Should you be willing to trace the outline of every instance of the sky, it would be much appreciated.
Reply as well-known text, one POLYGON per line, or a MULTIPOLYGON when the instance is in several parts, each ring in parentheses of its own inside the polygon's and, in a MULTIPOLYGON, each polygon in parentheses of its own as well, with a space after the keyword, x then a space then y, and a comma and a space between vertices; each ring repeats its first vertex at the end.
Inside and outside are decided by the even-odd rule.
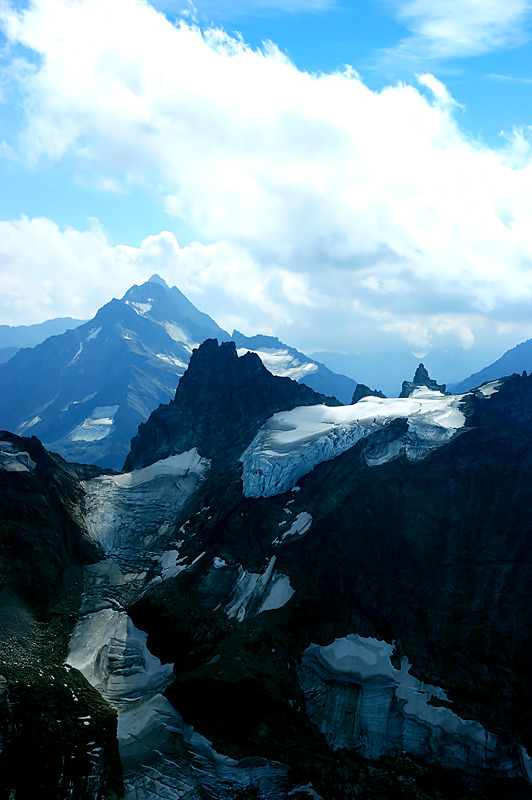
POLYGON ((405 348, 420 356, 441 348, 464 356, 475 369, 532 334, 532 0, 196 0, 158 0, 152 4, 138 0, 0 0, 0 324, 30 324, 61 315, 87 318, 112 297, 158 273, 226 329, 273 334, 304 351, 373 352, 405 348))

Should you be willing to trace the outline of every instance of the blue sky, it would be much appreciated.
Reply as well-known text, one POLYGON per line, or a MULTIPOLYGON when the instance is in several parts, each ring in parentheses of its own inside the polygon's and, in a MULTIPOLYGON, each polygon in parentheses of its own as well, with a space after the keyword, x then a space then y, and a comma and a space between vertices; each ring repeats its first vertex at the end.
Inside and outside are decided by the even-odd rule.
POLYGON ((302 348, 365 351, 404 346, 420 353, 444 347, 471 353, 471 363, 532 336, 532 86, 532 0, 360 0, 269 0, 184 3, 160 0, 153 5, 134 0, 35 0, 25 4, 0 0, 0 323, 25 324, 60 315, 89 316, 106 300, 158 271, 225 327, 273 333, 302 348))

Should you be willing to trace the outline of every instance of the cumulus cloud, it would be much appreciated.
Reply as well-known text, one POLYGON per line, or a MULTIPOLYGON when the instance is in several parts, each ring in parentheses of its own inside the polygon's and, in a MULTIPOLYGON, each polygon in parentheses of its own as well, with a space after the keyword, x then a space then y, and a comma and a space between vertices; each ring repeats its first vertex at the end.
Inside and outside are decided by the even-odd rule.
MULTIPOLYGON (((142 0, 34 0, 22 12, 4 7, 0 19, 13 48, 28 48, 35 63, 21 73, 27 122, 22 135, 27 154, 34 159, 71 159, 115 185, 148 184, 165 197, 167 211, 201 233, 205 243, 175 250, 169 277, 223 325, 275 331, 301 346, 346 349, 345 342, 398 338, 423 347, 445 340, 468 346, 491 333, 485 320, 499 326, 512 314, 526 332, 532 293, 532 165, 523 133, 497 151, 469 139, 456 121, 456 103, 438 79, 424 74, 416 86, 400 84, 372 92, 355 72, 313 75, 300 71, 272 45, 258 52, 220 30, 203 31, 182 22, 174 25, 142 0)), ((157 235, 125 258, 129 269, 148 259, 151 271, 165 272, 146 254, 164 246, 157 235)), ((523 6, 512 0, 508 5, 515 21, 523 6)))

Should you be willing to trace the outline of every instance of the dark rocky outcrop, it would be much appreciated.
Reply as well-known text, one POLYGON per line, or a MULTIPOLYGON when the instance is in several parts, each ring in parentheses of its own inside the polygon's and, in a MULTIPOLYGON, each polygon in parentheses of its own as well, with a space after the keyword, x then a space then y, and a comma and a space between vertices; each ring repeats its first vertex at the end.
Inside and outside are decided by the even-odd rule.
POLYGON ((422 363, 420 363, 414 375, 413 381, 404 381, 402 385, 402 390, 399 397, 404 398, 409 397, 415 389, 422 387, 426 387, 432 390, 441 392, 443 394, 447 394, 445 384, 440 385, 433 379, 431 379, 427 370, 422 363))
POLYGON ((372 389, 364 384, 358 383, 352 397, 351 404, 355 404, 356 403, 363 398, 373 396, 379 398, 385 399, 386 395, 381 392, 382 391, 376 389, 372 389))
POLYGON ((82 592, 82 565, 97 561, 102 555, 100 548, 89 538, 81 515, 84 493, 78 479, 79 466, 72 468, 58 456, 47 452, 35 437, 23 438, 0 430, 0 797, 51 800, 111 798, 120 791, 121 775, 117 755, 115 714, 77 671, 63 665, 70 635, 76 620, 82 592))
POLYGON ((238 358, 234 342, 219 343, 214 339, 209 339, 193 352, 188 369, 179 384, 173 401, 156 409, 145 423, 139 426, 138 435, 131 441, 131 450, 123 468, 128 470, 148 465, 162 458, 197 447, 199 453, 207 458, 217 457, 229 462, 238 457, 263 423, 274 413, 299 406, 316 404, 341 405, 337 399, 321 396, 305 385, 297 383, 288 378, 273 376, 264 366, 256 354, 248 353, 238 358))

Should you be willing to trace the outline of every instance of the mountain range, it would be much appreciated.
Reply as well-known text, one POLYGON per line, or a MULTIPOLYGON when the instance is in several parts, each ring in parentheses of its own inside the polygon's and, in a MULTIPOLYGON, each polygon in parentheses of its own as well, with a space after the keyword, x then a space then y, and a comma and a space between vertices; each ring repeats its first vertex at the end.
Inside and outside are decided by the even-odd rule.
POLYGON ((42 323, 26 326, 22 325, 18 326, 0 325, 0 363, 5 363, 22 348, 33 347, 42 342, 50 336, 59 335, 82 324, 83 320, 78 320, 70 317, 50 319, 42 323))
POLYGON ((0 653, 0 793, 25 800, 149 800, 178 798, 221 800, 342 800, 360 796, 369 800, 528 800, 532 793, 532 682, 529 669, 532 652, 531 562, 529 556, 532 455, 532 377, 516 375, 459 395, 444 394, 421 366, 401 398, 363 397, 350 407, 267 370, 258 355, 212 337, 194 349, 174 396, 141 423, 121 474, 69 463, 46 451, 36 438, 0 433, 0 653))
MULTIPOLYGON (((92 320, 50 338, 33 348, 21 350, 5 364, 0 364, 0 426, 20 434, 30 433, 37 436, 47 447, 69 460, 120 469, 129 450, 129 444, 138 427, 159 404, 168 402, 174 395, 177 385, 187 366, 192 350, 207 338, 215 337, 221 342, 232 338, 206 314, 200 311, 175 287, 171 288, 156 274, 148 282, 131 288, 120 300, 114 299, 100 309, 92 320)), ((329 395, 338 393, 343 401, 350 402, 356 383, 353 379, 333 374, 327 368, 271 337, 247 338, 235 331, 233 335, 242 351, 255 348, 274 373, 292 377, 317 388, 329 395)))

